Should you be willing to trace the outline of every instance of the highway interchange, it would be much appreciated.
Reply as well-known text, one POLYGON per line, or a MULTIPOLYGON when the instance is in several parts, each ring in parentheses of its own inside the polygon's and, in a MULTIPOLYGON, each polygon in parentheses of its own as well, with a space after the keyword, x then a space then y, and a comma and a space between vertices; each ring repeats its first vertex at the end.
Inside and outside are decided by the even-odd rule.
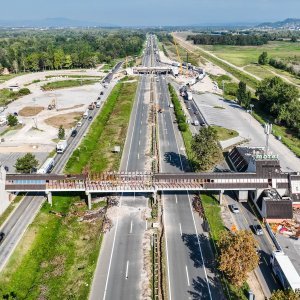
MULTIPOLYGON (((225 299, 216 268, 208 233, 203 230, 203 221, 192 209, 192 196, 188 193, 163 193, 161 199, 163 214, 163 223, 165 231, 165 240, 167 276, 167 289, 168 299, 225 299)), ((131 194, 123 194, 120 198, 113 228, 105 235, 94 276, 90 299, 141 299, 143 291, 143 280, 142 276, 143 262, 143 243, 148 226, 145 214, 149 211, 147 195, 131 194)), ((150 145, 149 121, 151 93, 154 101, 163 112, 157 114, 157 122, 159 153, 159 172, 182 172, 189 171, 189 167, 185 152, 183 140, 175 122, 173 110, 169 105, 171 102, 168 90, 168 79, 163 75, 153 76, 143 74, 140 78, 130 121, 120 169, 122 171, 150 171, 148 154, 150 145)), ((26 196, 0 230, 6 234, 6 238, 0 246, 0 270, 2 269, 18 243, 27 227, 31 223, 44 201, 45 197, 41 195, 35 194, 26 196)), ((268 295, 279 286, 271 274, 268 260, 273 248, 272 242, 265 235, 257 238, 262 258, 262 262, 256 271, 256 275, 265 294, 268 295)), ((80 142, 91 122, 85 120, 76 137, 68 139, 69 145, 64 154, 55 158, 56 163, 53 172, 57 173, 62 171, 69 157, 80 142)), ((248 229, 255 218, 249 204, 238 204, 241 214, 232 216, 233 221, 239 229, 248 229)), ((155 37, 149 36, 142 62, 142 66, 159 66, 159 55, 153 50, 158 49, 155 37)), ((193 101, 189 112, 191 119, 197 118, 201 124, 204 119, 193 101)), ((226 195, 225 200, 228 204, 237 203, 230 195, 226 195)), ((110 84, 102 99, 104 101, 113 87, 110 84)), ((98 108, 92 112, 94 118, 102 108, 98 108)), ((109 84, 113 74, 109 74, 106 80, 109 84)), ((114 71, 118 70, 121 65, 119 63, 114 71)))

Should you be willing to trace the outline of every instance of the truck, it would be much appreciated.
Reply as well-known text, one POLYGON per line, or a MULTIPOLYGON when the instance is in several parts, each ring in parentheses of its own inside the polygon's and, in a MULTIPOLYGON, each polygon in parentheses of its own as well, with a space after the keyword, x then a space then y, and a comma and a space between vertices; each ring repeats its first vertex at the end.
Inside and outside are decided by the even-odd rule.
POLYGON ((89 114, 89 110, 86 110, 83 115, 83 119, 87 119, 89 114))
POLYGON ((271 267, 273 272, 280 282, 284 288, 285 289, 289 289, 289 288, 296 292, 300 292, 300 277, 298 273, 289 258, 284 252, 280 250, 277 250, 272 253, 270 260, 271 267))
POLYGON ((56 152, 59 153, 64 153, 64 152, 67 147, 67 140, 60 140, 57 144, 56 148, 56 152))
POLYGON ((187 100, 191 100, 189 101, 193 100, 193 96, 191 92, 187 92, 187 100))
POLYGON ((50 172, 54 166, 54 158, 52 157, 53 158, 48 158, 44 163, 37 171, 38 174, 46 174, 50 172))
POLYGON ((94 102, 92 102, 88 107, 89 110, 94 110, 95 106, 94 102))

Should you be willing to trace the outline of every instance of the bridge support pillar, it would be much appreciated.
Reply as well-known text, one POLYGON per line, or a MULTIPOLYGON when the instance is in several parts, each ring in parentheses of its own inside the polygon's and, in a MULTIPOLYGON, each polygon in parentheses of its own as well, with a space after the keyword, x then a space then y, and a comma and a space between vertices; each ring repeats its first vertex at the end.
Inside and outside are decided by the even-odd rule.
POLYGON ((244 190, 240 190, 242 191, 238 191, 236 192, 237 196, 239 202, 247 202, 248 200, 248 193, 247 189, 246 191, 244 190))
POLYGON ((52 192, 48 192, 46 193, 47 195, 47 199, 49 204, 52 206, 52 192))
POLYGON ((220 190, 219 193, 219 204, 222 205, 223 203, 223 198, 224 190, 220 190))
POLYGON ((92 207, 91 194, 92 193, 86 193, 87 196, 88 208, 90 211, 92 207))

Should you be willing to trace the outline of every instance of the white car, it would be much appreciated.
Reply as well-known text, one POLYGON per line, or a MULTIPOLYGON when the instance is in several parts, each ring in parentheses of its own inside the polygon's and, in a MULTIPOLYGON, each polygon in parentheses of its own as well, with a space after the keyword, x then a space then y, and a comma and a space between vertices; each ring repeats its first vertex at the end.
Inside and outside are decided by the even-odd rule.
POLYGON ((232 212, 236 214, 237 213, 239 213, 239 209, 236 205, 232 204, 229 206, 232 212))

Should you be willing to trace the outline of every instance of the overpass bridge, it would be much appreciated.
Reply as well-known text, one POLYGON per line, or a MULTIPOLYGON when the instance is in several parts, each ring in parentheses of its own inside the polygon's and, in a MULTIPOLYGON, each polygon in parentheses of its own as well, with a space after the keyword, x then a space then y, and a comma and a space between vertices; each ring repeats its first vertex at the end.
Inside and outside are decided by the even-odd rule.
POLYGON ((134 67, 133 69, 133 73, 136 74, 167 74, 172 73, 172 67, 163 67, 159 66, 161 67, 134 67))

